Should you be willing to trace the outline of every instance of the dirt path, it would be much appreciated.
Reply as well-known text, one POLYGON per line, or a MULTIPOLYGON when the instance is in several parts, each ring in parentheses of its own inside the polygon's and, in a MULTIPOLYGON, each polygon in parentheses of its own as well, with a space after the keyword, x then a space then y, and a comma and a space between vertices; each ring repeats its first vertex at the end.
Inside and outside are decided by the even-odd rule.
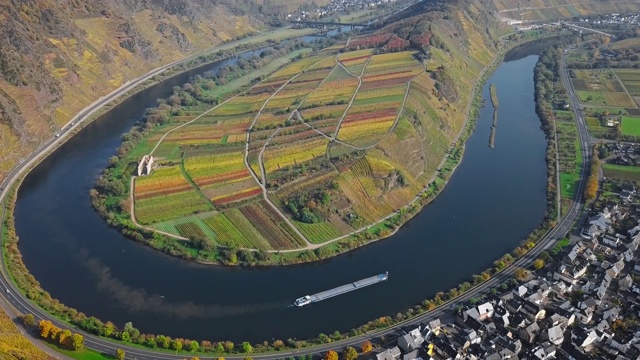
POLYGON ((346 108, 337 125, 333 135, 331 137, 331 141, 336 140, 337 136, 342 124, 356 97, 362 84, 362 77, 368 65, 371 60, 371 57, 369 57, 362 70, 359 76, 357 76, 351 73, 343 64, 338 61, 339 66, 340 66, 346 71, 350 74, 358 79, 358 85, 355 90, 351 98, 349 103, 346 108))
POLYGON ((274 133, 270 135, 270 136, 265 142, 265 143, 261 149, 260 154, 259 152, 258 160, 260 167, 262 179, 262 185, 266 187, 266 171, 264 166, 263 157, 264 152, 267 146, 270 142, 277 134, 281 129, 282 128, 278 128, 274 133))
MULTIPOLYGON (((251 131, 255 125, 260 115, 270 100, 274 97, 287 85, 303 73, 302 71, 301 71, 287 81, 279 88, 264 102, 254 118, 246 133, 244 162, 246 167, 251 175, 261 188, 262 192, 263 198, 272 208, 293 230, 306 244, 306 248, 313 245, 304 234, 302 234, 299 230, 289 219, 271 200, 268 196, 267 190, 265 185, 266 183, 266 177, 264 183, 264 184, 259 180, 257 175, 251 167, 248 161, 249 145, 251 131)), ((310 65, 304 70, 306 70, 314 66, 318 63, 323 60, 322 57, 321 59, 310 65)), ((261 161, 261 173, 263 170, 263 166, 261 161)))

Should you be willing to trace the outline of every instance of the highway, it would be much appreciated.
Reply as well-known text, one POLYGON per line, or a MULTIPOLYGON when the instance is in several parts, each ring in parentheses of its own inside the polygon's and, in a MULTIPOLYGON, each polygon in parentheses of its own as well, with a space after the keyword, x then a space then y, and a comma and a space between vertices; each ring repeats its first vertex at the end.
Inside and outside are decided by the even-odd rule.
MULTIPOLYGON (((504 283, 513 277, 517 268, 530 266, 542 251, 553 246, 557 239, 565 236, 581 213, 583 207, 582 196, 588 168, 585 163, 582 170, 576 198, 569 210, 538 244, 523 257, 518 259, 511 265, 489 280, 452 301, 444 304, 432 311, 383 330, 371 332, 364 335, 304 349, 265 354, 251 354, 254 359, 270 360, 302 355, 326 352, 331 349, 339 351, 348 346, 358 347, 365 339, 374 340, 384 336, 393 338, 402 331, 426 322, 449 315, 452 304, 462 303, 504 283)), ((3 183, 0 201, 4 201, 8 189, 29 167, 37 162, 41 155, 45 154, 71 133, 69 132, 108 102, 149 78, 161 72, 173 64, 169 64, 155 70, 100 99, 85 109, 66 126, 58 138, 51 139, 28 157, 10 173, 3 183)), ((85 336, 85 346, 90 349, 114 355, 116 349, 121 348, 126 351, 127 359, 183 359, 189 355, 142 349, 124 345, 79 331, 85 336)), ((57 326, 63 328, 69 327, 33 304, 23 296, 9 279, 7 267, 2 256, 0 284, 2 288, 0 295, 20 313, 33 313, 37 319, 48 319, 57 326)), ((583 157, 587 162, 591 156, 588 132, 579 106, 579 102, 571 87, 566 66, 566 53, 562 60, 562 79, 567 89, 578 129, 583 157)), ((223 355, 227 359, 244 359, 247 354, 223 355)), ((1 219, 4 219, 4 206, 1 219)), ((297 311, 293 307, 290 311, 297 311)))

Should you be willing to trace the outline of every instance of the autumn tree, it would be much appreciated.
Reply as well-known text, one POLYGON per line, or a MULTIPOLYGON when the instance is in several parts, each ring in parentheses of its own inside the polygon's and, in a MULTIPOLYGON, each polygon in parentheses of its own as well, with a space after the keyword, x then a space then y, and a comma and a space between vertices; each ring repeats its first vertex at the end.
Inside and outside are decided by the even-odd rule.
POLYGON ((585 200, 588 201, 595 199, 598 189, 598 179, 600 164, 600 162, 596 152, 595 151, 592 157, 589 176, 585 185, 584 194, 585 200))
POLYGON ((543 259, 539 258, 533 262, 533 265, 534 269, 538 270, 542 269, 545 265, 545 263, 543 259))
POLYGON ((281 340, 275 340, 272 345, 273 347, 277 349, 281 349, 285 347, 285 345, 283 341, 281 340))
POLYGON ((70 346, 72 350, 79 350, 83 349, 84 345, 84 338, 82 335, 78 334, 73 334, 71 338, 71 341, 70 346))
POLYGON ((59 336, 62 332, 62 329, 59 328, 55 326, 54 325, 51 329, 49 337, 50 340, 54 342, 58 342, 59 336))
POLYGON ((234 347, 234 343, 230 341, 225 341, 223 345, 225 351, 229 352, 233 351, 234 347))
POLYGON ((121 349, 117 349, 115 355, 116 359, 119 360, 124 360, 126 356, 125 351, 121 349))
POLYGON ((177 351, 178 351, 182 350, 183 346, 182 342, 178 340, 175 339, 171 341, 171 349, 177 351))
POLYGON ((515 277, 519 280, 523 280, 527 278, 528 274, 527 270, 519 267, 515 270, 515 277))
POLYGON ((325 360, 338 360, 339 358, 337 352, 333 350, 330 350, 326 352, 323 358, 325 360))
POLYGON ((346 360, 356 360, 358 356, 358 354, 357 350, 353 347, 350 346, 346 348, 343 354, 343 359, 346 360))
POLYGON ((361 346, 361 350, 363 354, 366 354, 372 351, 373 349, 372 343, 369 341, 364 341, 361 346))
POLYGON ((70 344, 68 344, 72 337, 72 334, 70 330, 68 329, 64 329, 58 336, 58 342, 59 344, 64 346, 68 346, 70 344))
POLYGON ((22 318, 23 324, 29 326, 33 326, 36 324, 34 315, 29 313, 30 314, 25 314, 22 318))
POLYGON ((41 320, 39 323, 40 336, 43 338, 49 338, 53 325, 49 320, 41 320))

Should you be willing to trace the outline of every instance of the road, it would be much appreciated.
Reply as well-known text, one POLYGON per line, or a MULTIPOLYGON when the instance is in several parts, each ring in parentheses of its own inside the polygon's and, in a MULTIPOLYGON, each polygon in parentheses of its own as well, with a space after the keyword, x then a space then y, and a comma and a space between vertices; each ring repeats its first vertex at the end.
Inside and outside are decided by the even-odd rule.
POLYGON ((608 33, 593 29, 580 26, 568 23, 563 22, 563 24, 569 27, 571 27, 577 30, 586 31, 595 33, 611 37, 614 37, 614 35, 608 33))
MULTIPOLYGON (((512 278, 516 269, 529 267, 542 251, 553 246, 557 239, 565 236, 579 216, 583 207, 582 194, 589 167, 585 165, 582 169, 581 176, 577 191, 577 197, 566 214, 533 249, 494 277, 452 301, 444 304, 430 312, 418 316, 389 328, 364 335, 304 349, 267 354, 252 354, 253 359, 272 360, 295 356, 325 352, 331 349, 339 351, 348 346, 359 346, 365 339, 376 339, 384 336, 388 337, 415 326, 449 314, 451 305, 465 302, 489 290, 498 286, 512 278)), ((67 328, 68 326, 31 303, 17 290, 9 279, 6 264, 3 257, 0 281, 1 290, 0 295, 18 311, 22 313, 33 313, 37 320, 48 319, 58 327, 67 328)), ((85 346, 90 349, 111 354, 115 353, 115 349, 121 348, 126 351, 128 359, 160 359, 183 359, 187 355, 161 352, 131 347, 78 331, 85 336, 85 346)), ((567 89, 578 129, 583 158, 587 161, 591 156, 591 149, 589 143, 589 136, 578 100, 571 86, 566 65, 566 54, 562 58, 561 71, 562 79, 567 89)), ((68 134, 69 129, 59 137, 51 140, 13 171, 7 179, 5 189, 1 194, 0 200, 4 199, 8 185, 13 184, 18 176, 36 161, 37 156, 49 150, 68 134)), ((74 119, 82 120, 119 94, 128 91, 128 87, 124 87, 117 94, 113 93, 93 104, 74 119)), ((226 359, 244 359, 244 354, 225 356, 226 359)), ((162 70, 155 70, 145 76, 149 78, 162 70)), ((143 77, 130 84, 132 86, 147 79, 143 77)), ((4 207, 2 217, 4 219, 4 207)))

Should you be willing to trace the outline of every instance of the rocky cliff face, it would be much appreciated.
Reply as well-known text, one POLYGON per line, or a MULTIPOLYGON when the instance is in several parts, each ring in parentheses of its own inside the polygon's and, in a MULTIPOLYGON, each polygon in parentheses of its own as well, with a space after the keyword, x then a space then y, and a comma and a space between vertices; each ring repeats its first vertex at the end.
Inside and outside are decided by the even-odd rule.
POLYGON ((263 24, 252 13, 252 1, 162 0, 7 0, 0 3, 0 182, 11 167, 22 157, 55 132, 85 106, 129 80, 141 75, 156 67, 218 44, 225 40, 251 32, 263 24))

